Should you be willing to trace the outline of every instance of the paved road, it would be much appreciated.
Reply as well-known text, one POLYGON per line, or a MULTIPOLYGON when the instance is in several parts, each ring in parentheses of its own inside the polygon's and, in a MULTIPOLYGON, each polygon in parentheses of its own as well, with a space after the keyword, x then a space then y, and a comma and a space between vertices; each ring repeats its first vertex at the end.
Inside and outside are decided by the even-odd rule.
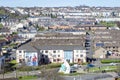
MULTIPOLYGON (((66 80, 96 80, 104 78, 107 78, 104 80, 108 80, 106 79, 109 78, 117 76, 117 74, 113 72, 108 72, 110 73, 96 73, 98 74, 94 73, 87 73, 83 75, 73 76, 61 76, 66 80)), ((17 72, 13 71, 15 72, 5 74, 4 77, 6 78, 15 77, 16 79, 16 73, 18 78, 18 76, 32 75, 38 75, 39 74, 40 76, 40 71, 36 71, 24 72, 17 72)), ((0 78, 1 79, 3 79, 3 75, 1 73, 0 78)), ((39 77, 37 80, 41 80, 39 77)))
POLYGON ((3 74, 0 74, 0 79, 2 79, 4 78, 2 77, 7 78, 15 77, 15 78, 20 76, 31 75, 36 75, 40 74, 40 71, 30 71, 28 72, 24 71, 26 72, 12 71, 14 72, 4 74, 4 77, 3 74))
POLYGON ((90 73, 88 74, 76 76, 67 76, 63 77, 66 79, 64 80, 97 80, 101 79, 106 80, 113 80, 113 76, 111 75, 115 74, 113 75, 116 76, 118 75, 114 73, 97 73, 98 74, 94 73, 90 73))

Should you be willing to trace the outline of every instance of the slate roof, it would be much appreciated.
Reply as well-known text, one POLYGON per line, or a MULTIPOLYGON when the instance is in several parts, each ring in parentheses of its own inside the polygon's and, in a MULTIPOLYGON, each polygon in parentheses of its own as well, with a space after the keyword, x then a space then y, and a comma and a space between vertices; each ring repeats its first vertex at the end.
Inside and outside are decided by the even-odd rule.
POLYGON ((23 45, 18 48, 18 50, 22 50, 35 52, 38 50, 36 49, 34 49, 36 48, 29 43, 27 43, 23 45))
POLYGON ((34 45, 79 45, 83 46, 84 42, 83 40, 77 39, 40 39, 33 42, 34 45))
POLYGON ((77 44, 75 45, 68 44, 70 45, 60 44, 61 45, 57 44, 55 45, 49 44, 43 45, 45 44, 39 45, 35 44, 32 42, 25 44, 19 47, 18 50, 32 51, 32 52, 36 51, 35 52, 38 50, 81 50, 85 49, 85 47, 78 44, 77 46, 77 44))
POLYGON ((41 46, 37 46, 35 47, 41 50, 83 50, 84 49, 85 51, 85 48, 79 45, 39 45, 41 46))
POLYGON ((0 33, 5 32, 9 32, 11 31, 7 28, 2 28, 1 30, 0 28, 0 33))

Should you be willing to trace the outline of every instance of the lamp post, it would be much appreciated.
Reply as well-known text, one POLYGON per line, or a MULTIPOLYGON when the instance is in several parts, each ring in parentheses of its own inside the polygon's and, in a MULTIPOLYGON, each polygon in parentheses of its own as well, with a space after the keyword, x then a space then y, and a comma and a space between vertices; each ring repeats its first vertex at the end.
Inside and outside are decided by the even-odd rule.
POLYGON ((5 68, 4 67, 5 67, 3 62, 3 70, 2 69, 3 75, 3 80, 4 78, 4 74, 5 68))
POLYGON ((2 59, 3 69, 2 71, 3 75, 3 80, 5 76, 4 77, 5 73, 5 61, 6 60, 2 59))

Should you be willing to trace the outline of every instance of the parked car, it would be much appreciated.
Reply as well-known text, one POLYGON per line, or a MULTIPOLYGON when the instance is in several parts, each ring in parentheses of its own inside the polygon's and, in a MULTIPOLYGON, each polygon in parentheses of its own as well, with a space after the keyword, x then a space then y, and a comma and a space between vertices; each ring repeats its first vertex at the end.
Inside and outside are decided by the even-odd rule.
POLYGON ((92 64, 88 64, 87 67, 94 67, 96 66, 92 64))
POLYGON ((113 66, 117 65, 117 63, 110 63, 109 65, 113 66))

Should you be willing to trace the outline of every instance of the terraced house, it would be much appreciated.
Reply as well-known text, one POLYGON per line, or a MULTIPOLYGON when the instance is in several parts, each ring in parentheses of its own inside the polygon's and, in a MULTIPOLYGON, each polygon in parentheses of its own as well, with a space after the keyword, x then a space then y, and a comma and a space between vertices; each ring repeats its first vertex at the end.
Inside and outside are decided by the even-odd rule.
POLYGON ((101 56, 103 52, 104 56, 107 54, 108 54, 110 58, 120 58, 120 36, 119 38, 120 34, 120 31, 118 30, 98 30, 94 32, 93 41, 94 48, 95 52, 95 54, 101 53, 101 56))
POLYGON ((85 36, 84 34, 64 33, 43 33, 36 35, 36 36, 31 42, 24 45, 18 48, 16 53, 17 53, 16 59, 17 57, 17 62, 19 62, 26 61, 24 62, 32 61, 32 63, 30 64, 34 65, 34 61, 36 61, 32 58, 35 58, 37 62, 37 65, 36 66, 43 63, 60 63, 64 61, 62 60, 66 60, 71 63, 86 62, 86 50, 84 46, 85 36))

